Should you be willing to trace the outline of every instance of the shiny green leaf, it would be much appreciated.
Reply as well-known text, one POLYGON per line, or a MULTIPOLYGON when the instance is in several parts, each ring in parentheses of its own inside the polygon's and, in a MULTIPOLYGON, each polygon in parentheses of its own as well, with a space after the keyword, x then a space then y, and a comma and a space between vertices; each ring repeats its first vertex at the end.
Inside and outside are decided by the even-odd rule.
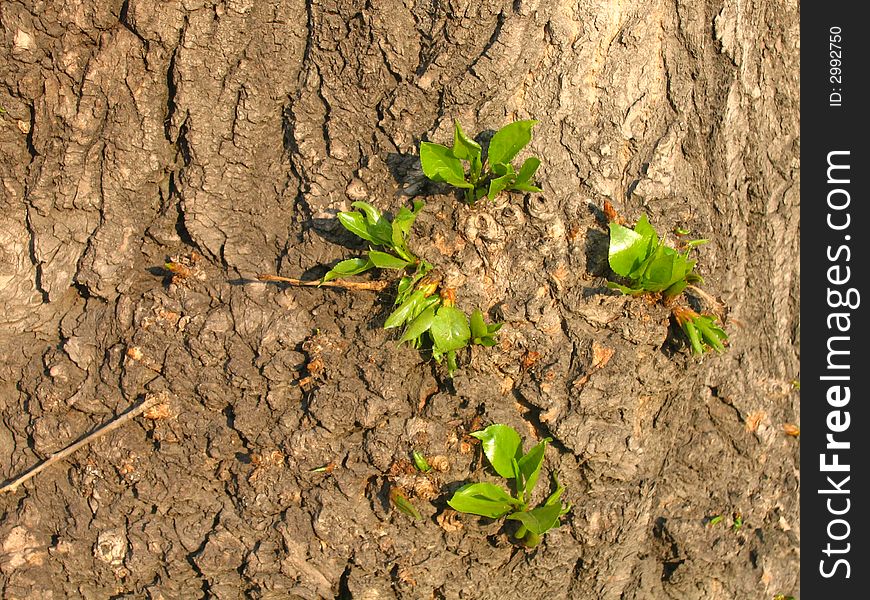
POLYGON ((667 298, 673 298, 677 296, 683 292, 688 284, 688 282, 685 278, 677 281, 670 286, 664 290, 663 295, 667 298))
POLYGON ((502 177, 506 175, 515 175, 514 170, 512 165, 510 164, 495 163, 491 165, 491 169, 493 174, 498 177, 502 177))
POLYGON ((642 283, 645 290, 655 292, 664 290, 672 284, 675 271, 675 263, 679 256, 675 251, 664 246, 658 246, 654 252, 642 276, 642 283))
POLYGON ((609 225, 610 233, 610 242, 608 254, 609 265, 614 272, 625 277, 629 276, 647 257, 648 239, 633 230, 611 221, 609 225))
POLYGON ((542 191, 542 189, 536 186, 529 184, 525 182, 517 182, 512 184, 505 189, 525 192, 530 193, 537 193, 542 191))
POLYGON ((435 316, 436 307, 434 304, 422 312, 411 321, 400 339, 400 343, 417 339, 430 328, 435 316))
POLYGON ((338 262, 329 272, 326 273, 321 281, 325 282, 342 277, 354 275, 362 273, 376 266, 368 259, 358 258, 354 258, 338 262))
POLYGON ((524 162, 517 176, 516 182, 517 184, 529 182, 531 180, 541 163, 539 159, 535 157, 529 157, 524 162))
POLYGON ((378 268, 403 269, 411 264, 407 261, 385 252, 375 251, 370 251, 368 255, 371 262, 378 268))
POLYGON ((547 505, 559 504, 561 508, 560 514, 566 514, 570 508, 570 504, 564 506, 560 501, 560 496, 564 493, 565 489, 559 482, 556 474, 553 474, 553 480, 556 486, 556 490, 548 497, 544 504, 547 505))
POLYGON ((406 207, 401 207, 392 222, 392 242, 394 246, 405 246, 409 232, 418 214, 425 204, 419 200, 414 200, 414 209, 410 210, 406 207))
POLYGON ((475 309, 470 318, 470 323, 471 335, 474 337, 481 337, 487 335, 488 333, 482 312, 479 309, 475 309))
POLYGON ((703 347, 701 343, 699 333, 695 325, 692 321, 687 321, 682 324, 682 329, 689 339, 694 354, 699 355, 703 354, 703 347))
POLYGON ((640 235, 643 239, 647 240, 647 255, 658 243, 658 236, 655 230, 649 222, 646 215, 642 214, 635 225, 634 231, 640 235))
POLYGON ((715 323, 716 318, 711 315, 701 315, 693 321, 700 332, 704 342, 718 352, 724 351, 724 346, 723 342, 727 341, 728 337, 726 333, 719 327, 715 323))
POLYGON ((426 298, 421 291, 415 291, 396 309, 388 316, 383 327, 386 329, 402 326, 411 318, 417 308, 426 298))
POLYGON ((519 521, 531 532, 538 535, 543 534, 557 525, 562 508, 560 504, 556 503, 554 504, 545 504, 529 511, 516 512, 507 516, 507 519, 519 521))
POLYGON ((539 121, 533 120, 524 120, 508 124, 495 133, 490 142, 488 150, 488 160, 491 165, 498 163, 509 164, 513 159, 531 140, 531 129, 539 121))
POLYGON ((454 120, 454 144, 452 149, 453 155, 457 158, 464 160, 470 160, 475 154, 479 156, 482 152, 481 146, 475 141, 467 136, 464 132, 458 120, 454 120))
POLYGON ((626 286, 614 282, 606 281, 606 287, 620 291, 624 294, 631 295, 637 295, 643 293, 645 290, 641 287, 633 288, 626 286))
POLYGON ((496 196, 513 182, 515 175, 511 173, 508 173, 502 176, 490 180, 487 196, 488 200, 493 200, 496 196))
POLYGON ((448 351, 446 355, 447 359, 448 375, 452 378, 454 374, 458 367, 457 362, 456 355, 455 351, 451 350, 452 351, 448 351))
POLYGON ((481 440, 484 453, 495 471, 504 478, 509 479, 514 477, 513 465, 512 461, 522 456, 522 442, 518 433, 508 425, 494 424, 481 431, 473 432, 471 436, 481 440))
POLYGON ((486 482, 468 484, 457 490, 448 502, 449 506, 458 511, 496 519, 501 517, 517 507, 519 503, 500 487, 486 482))
POLYGON ((374 206, 362 201, 354 201, 351 206, 361 211, 364 215, 368 233, 374 239, 376 244, 389 245, 391 241, 391 228, 390 224, 374 206))
POLYGON ((538 480, 545 453, 546 445, 553 440, 549 437, 544 439, 532 448, 518 460, 519 472, 522 476, 525 497, 529 498, 538 480))
POLYGON ((349 231, 358 237, 375 244, 380 244, 381 242, 373 236, 369 229, 369 227, 364 215, 358 212, 342 212, 338 213, 338 221, 349 231))
POLYGON ((362 201, 356 201, 351 204, 351 206, 360 210, 365 214, 368 225, 375 225, 382 219, 381 213, 372 205, 362 201))
POLYGON ((432 181, 445 182, 459 188, 473 188, 473 185, 465 180, 465 174, 461 161, 455 157, 450 149, 442 145, 426 142, 421 142, 420 151, 421 164, 425 175, 432 181))
POLYGON ((431 324, 430 332, 433 342, 433 347, 440 353, 445 353, 452 350, 456 350, 467 346, 471 335, 467 317, 461 310, 452 306, 442 306, 437 312, 431 324))

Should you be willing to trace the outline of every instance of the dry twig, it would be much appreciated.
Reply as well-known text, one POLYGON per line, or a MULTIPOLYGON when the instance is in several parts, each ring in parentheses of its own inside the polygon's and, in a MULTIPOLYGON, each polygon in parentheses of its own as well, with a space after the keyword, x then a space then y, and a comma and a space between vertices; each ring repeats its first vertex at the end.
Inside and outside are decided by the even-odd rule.
POLYGON ((350 281, 340 281, 336 280, 324 282, 318 280, 308 281, 274 275, 264 274, 258 274, 257 279, 263 282, 277 282, 284 283, 295 286, 308 287, 328 287, 358 291, 381 291, 390 285, 389 281, 383 280, 356 282, 350 281))
POLYGON ((120 427, 145 411, 150 407, 165 399, 163 394, 148 395, 140 404, 129 409, 102 426, 61 450, 53 454, 20 476, 0 487, 0 494, 16 491, 24 483, 53 464, 65 458, 84 446, 104 435, 120 427))

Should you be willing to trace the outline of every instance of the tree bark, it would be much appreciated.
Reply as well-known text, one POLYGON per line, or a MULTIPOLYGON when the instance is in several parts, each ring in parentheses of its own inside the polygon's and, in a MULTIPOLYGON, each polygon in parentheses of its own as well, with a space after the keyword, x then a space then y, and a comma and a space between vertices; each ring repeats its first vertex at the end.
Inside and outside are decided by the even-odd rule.
POLYGON ((0 577, 7 597, 142 595, 146 597, 367 598, 739 598, 799 595, 799 441, 781 428, 799 421, 799 377, 799 5, 795 2, 636 2, 267 0, 6 2, 0 4, 0 173, 4 191, 0 216, 0 479, 10 478, 117 414, 143 393, 172 394, 173 414, 150 422, 131 422, 0 498, 6 516, 0 527, 0 577), (415 250, 442 269, 464 311, 479 307, 504 324, 499 347, 466 355, 455 379, 382 330, 391 296, 252 283, 258 272, 311 281, 361 249, 334 218, 359 198, 393 212, 415 195, 428 202, 412 234, 415 250), (675 226, 711 241, 696 252, 704 290, 727 307, 728 352, 695 360, 670 330, 666 309, 607 291, 607 236, 599 214, 605 199, 631 222, 643 214, 672 240, 675 226), (544 470, 558 474, 573 509, 531 554, 512 544, 503 524, 464 517, 445 527, 447 495, 463 482, 488 478, 463 434, 495 421, 514 425, 527 441, 552 435, 544 470), (470 208, 423 176, 417 156, 420 140, 451 144, 454 118, 473 136, 522 118, 539 119, 528 151, 541 159, 540 194, 509 194, 470 208), (412 450, 446 457, 450 470, 426 477, 403 470, 412 450), (403 485, 425 520, 416 522, 389 507, 388 490, 403 485), (186 264, 183 276, 163 268, 167 260, 186 264))

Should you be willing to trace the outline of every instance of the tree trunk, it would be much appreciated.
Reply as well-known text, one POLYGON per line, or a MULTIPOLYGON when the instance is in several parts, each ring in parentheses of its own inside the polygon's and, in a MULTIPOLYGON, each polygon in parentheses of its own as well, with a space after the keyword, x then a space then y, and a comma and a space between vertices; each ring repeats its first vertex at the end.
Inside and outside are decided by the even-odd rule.
POLYGON ((170 404, 103 437, 1 499, 0 577, 6 597, 288 598, 760 598, 799 594, 798 440, 782 428, 799 420, 799 376, 799 8, 797 2, 647 2, 234 0, 11 2, 0 3, 0 171, 4 192, 0 217, 0 475, 10 479, 132 405, 144 394, 168 393, 170 404), (441 269, 464 311, 479 308, 504 324, 498 347, 462 354, 456 378, 382 329, 392 293, 291 287, 255 281, 258 272, 315 280, 334 262, 364 250, 336 224, 335 214, 360 198, 393 213, 415 196, 427 202, 412 235, 413 249, 441 269), (705 290, 724 305, 730 348, 700 361, 691 357, 663 307, 607 290, 607 233, 600 214, 606 200, 631 223, 643 214, 669 239, 677 226, 711 241, 696 252, 705 290), (552 435, 544 471, 558 474, 573 508, 533 552, 515 545, 504 522, 452 515, 445 502, 463 481, 495 480, 466 434, 490 423, 510 423, 531 443, 552 435), (473 136, 530 117, 538 120, 528 152, 541 158, 540 194, 506 194, 470 208, 423 176, 417 156, 420 140, 451 144, 454 118, 473 136), (407 462, 413 450, 444 458, 450 469, 420 476, 407 462), (401 487, 424 519, 416 521, 389 503, 392 487, 401 487))

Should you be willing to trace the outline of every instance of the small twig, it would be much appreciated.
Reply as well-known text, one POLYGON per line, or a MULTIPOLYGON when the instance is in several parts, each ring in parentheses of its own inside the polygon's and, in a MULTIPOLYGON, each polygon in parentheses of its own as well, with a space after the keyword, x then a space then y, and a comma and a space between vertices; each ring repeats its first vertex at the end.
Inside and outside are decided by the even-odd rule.
POLYGON ((165 398, 161 393, 148 396, 139 404, 120 414, 112 420, 63 449, 53 454, 23 474, 0 488, 0 494, 16 491, 21 485, 53 464, 65 458, 84 446, 104 435, 120 427, 165 398))
POLYGON ((386 280, 366 281, 362 282, 342 281, 334 281, 320 282, 319 280, 307 281, 274 275, 264 274, 257 274, 257 280, 264 282, 278 282, 296 286, 311 287, 328 287, 359 291, 382 291, 391 284, 386 280))
POLYGON ((686 287, 693 292, 702 299, 707 301, 713 308, 716 313, 722 314, 724 311, 724 306, 718 300, 708 293, 704 291, 698 287, 690 284, 686 287))

